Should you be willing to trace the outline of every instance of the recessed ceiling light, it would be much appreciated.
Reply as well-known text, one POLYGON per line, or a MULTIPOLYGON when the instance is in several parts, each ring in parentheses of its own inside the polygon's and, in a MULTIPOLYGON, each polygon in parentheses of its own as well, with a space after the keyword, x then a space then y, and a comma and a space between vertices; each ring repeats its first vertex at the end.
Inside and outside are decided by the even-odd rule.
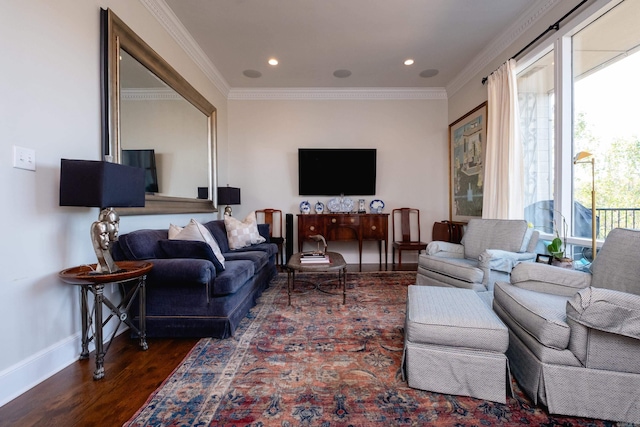
POLYGON ((277 59, 273 58, 272 58, 268 60, 268 63, 273 66, 279 65, 277 64, 279 63, 277 59))
POLYGON ((423 71, 419 73, 419 76, 423 78, 429 78, 434 76, 438 74, 440 72, 436 69, 426 69, 428 70, 423 70, 423 71))
POLYGON ((262 73, 256 70, 247 69, 249 70, 243 70, 243 75, 250 78, 258 78, 262 76, 262 73))
POLYGON ((414 60, 410 58, 404 61, 404 65, 408 65, 406 66, 412 65, 414 64, 414 60))
POLYGON ((344 78, 348 77, 353 73, 349 70, 344 69, 340 69, 335 71, 334 71, 333 75, 338 78, 344 78))

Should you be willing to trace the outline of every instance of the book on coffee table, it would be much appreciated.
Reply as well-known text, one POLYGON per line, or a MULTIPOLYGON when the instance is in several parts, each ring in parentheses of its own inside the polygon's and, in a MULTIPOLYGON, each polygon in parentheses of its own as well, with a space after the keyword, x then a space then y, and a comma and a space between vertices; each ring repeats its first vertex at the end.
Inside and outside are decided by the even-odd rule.
POLYGON ((300 261, 301 264, 309 264, 326 263, 330 263, 330 259, 329 257, 325 255, 320 255, 322 256, 301 256, 300 261))

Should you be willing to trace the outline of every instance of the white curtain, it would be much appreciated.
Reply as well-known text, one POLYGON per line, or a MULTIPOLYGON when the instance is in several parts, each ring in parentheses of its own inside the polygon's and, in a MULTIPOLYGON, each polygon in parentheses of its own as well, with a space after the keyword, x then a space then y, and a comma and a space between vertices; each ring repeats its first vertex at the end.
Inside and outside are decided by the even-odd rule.
POLYGON ((523 150, 519 136, 518 101, 515 66, 517 61, 511 59, 488 77, 488 120, 486 157, 484 176, 483 207, 482 218, 501 219, 524 219, 524 185, 523 150))

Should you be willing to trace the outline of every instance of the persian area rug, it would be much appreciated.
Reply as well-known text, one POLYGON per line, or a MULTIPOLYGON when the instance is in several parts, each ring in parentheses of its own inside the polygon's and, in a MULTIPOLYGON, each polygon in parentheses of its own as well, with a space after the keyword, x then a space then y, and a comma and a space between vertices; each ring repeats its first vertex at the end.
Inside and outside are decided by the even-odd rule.
MULTIPOLYGON (((544 409, 532 405, 514 383, 515 397, 508 397, 506 405, 467 397, 438 394, 409 388, 402 378, 401 368, 407 287, 415 281, 415 272, 377 272, 373 273, 350 273, 347 277, 347 301, 343 306, 341 291, 329 284, 320 288, 338 294, 330 295, 297 283, 291 306, 287 305, 287 274, 280 274, 263 294, 258 304, 242 322, 233 339, 201 339, 170 377, 153 393, 146 403, 125 426, 389 426, 519 426, 602 426, 615 424, 596 420, 549 416, 544 409)), ((335 278, 337 274, 297 274, 296 277, 316 283, 335 278)))

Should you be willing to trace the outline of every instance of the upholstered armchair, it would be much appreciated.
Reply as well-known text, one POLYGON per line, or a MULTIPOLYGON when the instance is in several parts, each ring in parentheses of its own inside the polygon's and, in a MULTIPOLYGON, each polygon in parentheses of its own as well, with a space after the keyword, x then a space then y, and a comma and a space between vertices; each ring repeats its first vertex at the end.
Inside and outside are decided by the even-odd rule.
POLYGON ((496 282, 493 309, 509 328, 509 345, 507 354, 512 372, 523 390, 536 402, 546 405, 550 413, 640 423, 640 230, 614 229, 608 236, 591 267, 591 272, 582 272, 536 263, 521 263, 513 269, 509 282, 496 282))
POLYGON ((507 280, 513 267, 520 262, 534 261, 536 257, 535 249, 540 234, 528 226, 525 220, 471 219, 466 227, 463 238, 460 244, 438 241, 430 242, 424 254, 420 254, 418 262, 417 285, 445 286, 471 289, 478 292, 492 294, 495 280, 507 280))

